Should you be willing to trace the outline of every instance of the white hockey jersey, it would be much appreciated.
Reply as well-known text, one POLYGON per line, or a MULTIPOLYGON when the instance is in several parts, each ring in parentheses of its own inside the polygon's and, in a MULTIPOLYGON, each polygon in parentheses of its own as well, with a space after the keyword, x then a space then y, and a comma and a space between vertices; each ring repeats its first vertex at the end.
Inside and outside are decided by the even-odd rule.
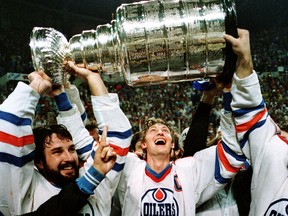
MULTIPOLYGON (((40 205, 54 195, 58 193, 61 189, 54 186, 50 183, 35 169, 33 161, 35 146, 31 127, 36 108, 40 95, 33 90, 30 86, 20 82, 15 89, 9 96, 0 106, 0 171, 1 175, 0 180, 0 215, 8 216, 13 215, 19 215, 36 210, 40 205)), ((104 194, 95 190, 95 194, 88 199, 88 203, 79 214, 88 216, 109 214, 110 209, 107 209, 107 200, 111 199, 113 192, 118 183, 129 147, 131 138, 131 126, 128 120, 119 107, 118 95, 112 94, 108 96, 92 96, 92 102, 98 106, 95 109, 96 118, 99 123, 100 130, 105 125, 109 126, 107 140, 114 145, 116 150, 117 156, 116 166, 109 172, 111 184, 104 194)), ((93 139, 85 128, 77 109, 76 107, 66 112, 61 113, 58 119, 60 123, 65 124, 69 129, 72 135, 79 157, 84 160, 91 156, 93 139)))
POLYGON ((224 111, 222 113, 221 127, 223 140, 217 146, 213 146, 196 153, 193 157, 188 157, 177 160, 169 165, 160 173, 156 173, 150 169, 146 161, 139 159, 134 153, 129 153, 117 190, 115 203, 120 203, 116 207, 122 210, 122 215, 128 216, 143 215, 141 216, 163 215, 194 216, 196 207, 209 199, 229 181, 239 170, 246 160, 236 139, 235 127, 231 117, 231 113, 224 111))
POLYGON ((274 122, 269 115, 262 97, 259 81, 255 70, 251 75, 243 79, 239 79, 235 73, 231 91, 232 91, 233 99, 231 104, 235 118, 237 135, 242 149, 245 154, 250 161, 253 168, 253 173, 251 187, 251 193, 252 199, 250 211, 250 216, 288 215, 288 143, 286 139, 280 135, 280 131, 278 127, 274 122))

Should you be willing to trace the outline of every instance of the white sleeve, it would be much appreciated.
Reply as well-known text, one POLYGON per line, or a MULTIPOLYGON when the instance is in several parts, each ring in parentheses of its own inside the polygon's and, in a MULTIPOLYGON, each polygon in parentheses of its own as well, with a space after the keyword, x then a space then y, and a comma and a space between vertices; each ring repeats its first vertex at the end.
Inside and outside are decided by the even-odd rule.
POLYGON ((4 213, 8 211, 13 213, 15 215, 21 215, 26 209, 25 200, 28 196, 34 175, 34 154, 35 147, 32 129, 32 123, 38 101, 39 101, 40 95, 29 86, 20 82, 15 89, 9 96, 0 106, 0 171, 1 175, 0 182, 0 212, 4 213))

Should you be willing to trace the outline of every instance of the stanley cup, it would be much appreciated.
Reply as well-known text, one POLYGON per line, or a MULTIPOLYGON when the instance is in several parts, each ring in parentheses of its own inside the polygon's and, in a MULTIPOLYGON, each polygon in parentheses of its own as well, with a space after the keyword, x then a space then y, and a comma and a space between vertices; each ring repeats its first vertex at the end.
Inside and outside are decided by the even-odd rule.
POLYGON ((224 32, 237 37, 237 25, 235 5, 233 0, 157 0, 153 1, 146 1, 124 4, 117 8, 116 19, 107 24, 97 26, 95 30, 87 30, 72 37, 69 41, 59 32, 51 28, 41 28, 37 27, 33 29, 30 42, 33 63, 36 70, 43 70, 50 76, 55 84, 61 84, 66 79, 65 71, 62 64, 68 59, 73 60, 77 64, 84 64, 87 68, 100 63, 104 67, 107 74, 119 74, 123 75, 127 84, 131 86, 139 86, 164 83, 187 81, 217 76, 222 78, 224 82, 229 82, 235 69, 236 57, 231 48, 223 38, 224 32))

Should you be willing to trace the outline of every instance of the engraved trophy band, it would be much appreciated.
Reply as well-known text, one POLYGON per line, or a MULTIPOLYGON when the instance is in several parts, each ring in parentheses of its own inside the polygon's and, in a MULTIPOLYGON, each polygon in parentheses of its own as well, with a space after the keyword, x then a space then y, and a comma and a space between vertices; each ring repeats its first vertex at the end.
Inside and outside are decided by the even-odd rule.
POLYGON ((237 19, 234 0, 154 0, 144 1, 127 4, 123 4, 117 8, 116 18, 109 23, 97 26, 94 30, 86 30, 79 34, 72 36, 68 42, 62 33, 52 28, 35 27, 32 32, 30 42, 33 63, 35 70, 43 70, 52 77, 53 83, 60 84, 65 80, 66 73, 62 64, 68 59, 72 59, 77 64, 84 64, 87 68, 100 63, 104 67, 107 74, 121 74, 128 85, 135 86, 195 80, 224 74, 224 79, 231 79, 231 74, 235 69, 236 57, 231 48, 223 38, 224 32, 237 37, 237 19))

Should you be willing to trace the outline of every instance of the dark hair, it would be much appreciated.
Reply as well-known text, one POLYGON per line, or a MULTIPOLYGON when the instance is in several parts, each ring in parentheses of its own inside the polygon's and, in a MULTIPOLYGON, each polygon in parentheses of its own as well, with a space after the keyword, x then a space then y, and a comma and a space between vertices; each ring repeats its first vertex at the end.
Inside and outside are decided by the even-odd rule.
POLYGON ((133 135, 129 149, 130 152, 134 152, 136 149, 136 144, 139 140, 140 142, 140 132, 135 132, 137 133, 133 133, 135 134, 133 135))
POLYGON ((150 127, 158 123, 161 124, 162 124, 168 127, 171 133, 171 135, 174 142, 176 140, 174 135, 175 135, 174 131, 170 124, 168 123, 164 120, 160 118, 150 118, 148 119, 147 119, 144 125, 142 130, 141 131, 140 138, 141 142, 143 142, 145 138, 147 132, 150 127))
POLYGON ((34 141, 36 146, 35 150, 35 154, 34 159, 35 164, 37 164, 45 158, 44 151, 45 147, 50 144, 52 133, 56 134, 59 139, 64 140, 72 140, 72 136, 65 126, 60 124, 61 125, 53 125, 42 127, 38 127, 33 129, 34 141))
POLYGON ((96 122, 91 122, 93 123, 86 124, 85 127, 88 131, 95 129, 98 129, 98 126, 96 122))

